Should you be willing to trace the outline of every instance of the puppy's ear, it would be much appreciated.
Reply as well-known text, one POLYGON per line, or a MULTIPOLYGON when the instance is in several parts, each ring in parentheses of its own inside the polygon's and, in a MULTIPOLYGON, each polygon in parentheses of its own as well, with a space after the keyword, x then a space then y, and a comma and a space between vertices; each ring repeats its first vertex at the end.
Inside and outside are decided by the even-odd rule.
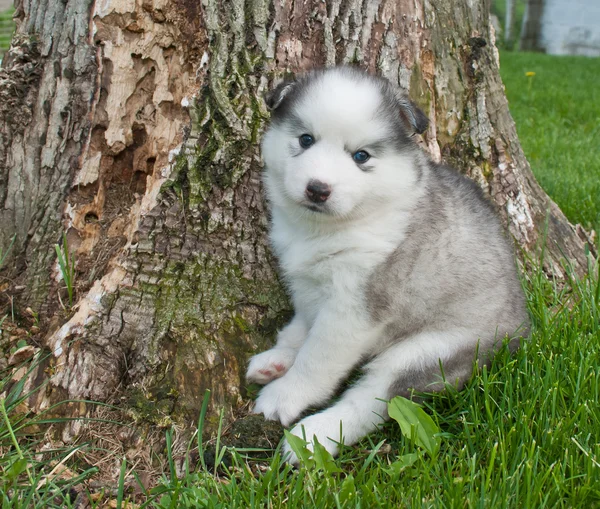
POLYGON ((294 81, 284 81, 272 90, 265 94, 265 101, 268 108, 272 111, 277 109, 281 104, 284 100, 287 95, 295 88, 296 82, 294 81))
POLYGON ((406 96, 398 97, 398 101, 400 106, 400 115, 410 134, 421 134, 425 132, 429 123, 429 119, 417 105, 406 96))

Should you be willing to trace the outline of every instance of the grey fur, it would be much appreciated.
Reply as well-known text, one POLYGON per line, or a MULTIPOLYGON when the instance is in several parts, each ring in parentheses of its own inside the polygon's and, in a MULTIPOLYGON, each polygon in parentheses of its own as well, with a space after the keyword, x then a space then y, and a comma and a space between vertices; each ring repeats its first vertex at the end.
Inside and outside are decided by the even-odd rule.
MULTIPOLYGON (((389 399, 399 395, 408 398, 413 397, 413 391, 418 392, 438 392, 444 389, 448 383, 457 389, 461 389, 465 382, 469 380, 473 373, 473 368, 476 361, 476 348, 472 347, 457 351, 452 358, 447 361, 440 367, 440 362, 426 366, 421 369, 411 369, 399 375, 394 383, 390 386, 388 396, 389 399)), ((481 359, 477 359, 478 363, 482 364, 481 359)))
MULTIPOLYGON (((421 331, 438 331, 466 328, 479 331, 478 336, 472 338, 475 345, 479 339, 480 352, 493 351, 507 335, 512 338, 517 334, 524 336, 528 334, 529 323, 523 291, 517 273, 511 246, 504 233, 497 215, 477 185, 451 168, 429 162, 423 169, 425 193, 417 208, 403 242, 375 271, 370 278, 365 296, 368 309, 374 322, 386 324, 387 345, 396 343, 421 331)), ((434 382, 434 375, 425 370, 422 375, 403 373, 395 386, 395 392, 400 394, 403 383, 410 387, 424 387, 426 381, 434 382)), ((460 350, 449 363, 455 363, 465 356, 460 350)), ((511 341, 511 350, 519 346, 516 338, 511 341)), ((463 372, 460 382, 470 375, 471 370, 463 372)))

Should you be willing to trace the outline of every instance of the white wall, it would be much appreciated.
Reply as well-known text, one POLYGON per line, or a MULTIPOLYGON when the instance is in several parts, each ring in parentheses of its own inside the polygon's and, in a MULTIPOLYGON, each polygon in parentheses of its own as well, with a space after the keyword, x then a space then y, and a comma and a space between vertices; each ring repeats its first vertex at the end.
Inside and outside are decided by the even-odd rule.
POLYGON ((546 0, 541 25, 541 44, 549 54, 562 54, 600 56, 600 0, 546 0))

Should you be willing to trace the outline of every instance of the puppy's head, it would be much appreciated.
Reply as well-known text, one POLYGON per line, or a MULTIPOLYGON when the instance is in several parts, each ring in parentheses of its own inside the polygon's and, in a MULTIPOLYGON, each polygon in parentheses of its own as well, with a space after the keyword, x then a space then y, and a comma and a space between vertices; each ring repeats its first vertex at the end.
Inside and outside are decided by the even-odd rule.
POLYGON ((265 98, 272 113, 271 125, 263 139, 262 148, 266 169, 266 183, 269 199, 275 204, 296 212, 305 211, 309 216, 325 220, 329 218, 347 218, 366 213, 391 201, 397 202, 410 192, 418 178, 420 169, 414 164, 417 145, 410 139, 414 134, 424 132, 429 121, 420 109, 386 80, 374 77, 354 68, 343 67, 311 72, 296 81, 282 83, 265 98))

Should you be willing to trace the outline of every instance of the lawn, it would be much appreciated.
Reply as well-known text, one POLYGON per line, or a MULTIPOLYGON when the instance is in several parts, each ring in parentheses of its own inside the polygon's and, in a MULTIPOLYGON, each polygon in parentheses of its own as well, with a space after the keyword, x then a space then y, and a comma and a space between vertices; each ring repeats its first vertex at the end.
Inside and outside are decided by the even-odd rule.
MULTIPOLYGON (((112 495, 108 489, 104 501, 110 500, 112 507, 130 508, 126 479, 140 486, 136 507, 177 508, 331 507, 335 508, 408 507, 515 508, 600 507, 600 284, 597 265, 589 278, 558 284, 548 281, 541 270, 533 270, 524 280, 533 325, 531 338, 513 357, 502 351, 490 368, 479 371, 462 391, 451 390, 430 396, 423 408, 431 418, 439 446, 430 448, 413 436, 404 436, 395 421, 354 448, 344 448, 336 461, 321 454, 297 470, 281 464, 278 453, 260 458, 257 452, 234 450, 213 442, 210 447, 217 451, 215 462, 184 465, 182 477, 175 475, 177 459, 173 457, 170 430, 162 457, 167 471, 157 486, 147 493, 131 464, 124 461, 112 495)), ((539 180, 572 220, 599 227, 600 165, 597 152, 600 98, 593 79, 600 77, 600 61, 594 60, 502 53, 502 69, 511 108, 526 153, 539 180)), ((61 480, 48 475, 61 459, 74 452, 69 447, 35 457, 31 448, 44 437, 31 432, 36 429, 20 412, 25 388, 16 384, 0 402, 0 492, 3 508, 75 507, 72 486, 81 485, 81 478, 71 476, 61 480), (46 486, 35 489, 44 478, 46 486)), ((74 474, 91 475, 90 467, 77 462, 69 462, 74 474)), ((9 380, 0 381, 0 393, 10 387, 9 380)), ((207 446, 192 440, 190 448, 207 446)), ((105 507, 98 498, 91 507, 105 507)))
POLYGON ((321 457, 310 461, 309 466, 296 470, 281 466, 278 455, 257 474, 259 462, 246 461, 241 453, 234 453, 230 473, 216 477, 208 469, 191 474, 176 482, 173 475, 164 477, 163 489, 167 490, 152 507, 228 507, 291 507, 371 508, 376 507, 429 507, 526 508, 591 507, 600 505, 600 322, 600 284, 597 278, 583 282, 571 281, 559 291, 540 272, 527 281, 529 307, 533 320, 533 336, 513 358, 503 351, 489 370, 485 369, 476 375, 464 390, 433 395, 424 408, 439 429, 440 450, 430 454, 414 440, 404 437, 395 421, 387 424, 384 432, 373 435, 356 448, 347 448, 335 463, 321 457))
MULTIPOLYGON (((211 443, 217 454, 207 458, 211 464, 184 464, 182 478, 175 476, 177 459, 173 457, 170 430, 162 458, 167 472, 156 487, 135 499, 146 499, 145 504, 137 507, 164 508, 379 507, 438 507, 519 508, 600 507, 600 285, 597 276, 581 281, 571 280, 560 288, 548 281, 540 270, 525 282, 533 325, 532 337, 513 357, 502 351, 490 368, 478 372, 461 392, 454 390, 432 396, 423 407, 437 429, 438 447, 428 447, 413 437, 404 437, 395 421, 354 448, 344 448, 341 457, 334 461, 322 454, 297 471, 281 464, 279 454, 260 458, 257 452, 239 451, 211 443)), ((32 435, 29 421, 18 412, 23 396, 16 387, 0 403, 0 490, 3 494, 2 508, 75 507, 72 487, 82 482, 73 474, 65 480, 55 479, 41 489, 33 489, 72 449, 59 449, 42 457, 35 457, 29 448, 44 437, 32 435)), ((114 494, 106 493, 113 505, 100 505, 99 499, 94 507, 127 507, 126 478, 143 493, 142 483, 131 472, 132 464, 123 462, 120 479, 114 479, 114 494)), ((96 473, 89 466, 76 462, 83 477, 96 473)), ((80 443, 83 451, 93 446, 80 443)), ((192 439, 190 449, 199 445, 192 439)))
POLYGON ((526 0, 514 0, 516 3, 516 9, 512 25, 512 35, 510 41, 505 41, 504 37, 506 9, 506 0, 492 0, 491 5, 491 12, 497 16, 501 27, 500 33, 496 33, 496 42, 499 48, 512 49, 518 41, 519 36, 521 29, 522 23, 526 8, 526 0))
POLYGON ((600 232, 600 58, 572 57, 563 57, 529 53, 502 52, 500 71, 505 85, 511 113, 515 121, 522 146, 538 181, 571 221, 600 232), (536 73, 527 77, 526 73, 536 73))
POLYGON ((12 16, 14 12, 14 7, 4 11, 0 11, 0 64, 5 51, 9 48, 12 36, 14 29, 14 23, 12 19, 12 16))

